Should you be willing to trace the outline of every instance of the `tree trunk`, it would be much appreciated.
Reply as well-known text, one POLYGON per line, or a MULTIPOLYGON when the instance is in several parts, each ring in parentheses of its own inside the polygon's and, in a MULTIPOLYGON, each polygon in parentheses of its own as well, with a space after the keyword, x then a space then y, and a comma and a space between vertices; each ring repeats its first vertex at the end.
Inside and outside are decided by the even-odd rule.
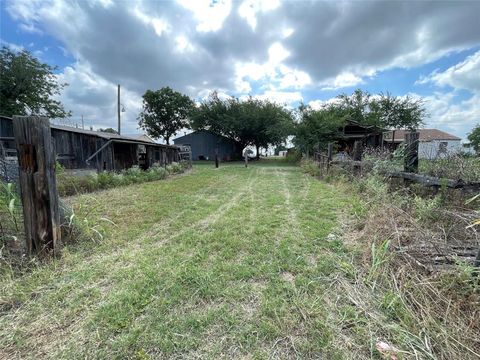
POLYGON ((256 156, 257 160, 260 158, 259 147, 258 145, 254 145, 256 146, 256 156))

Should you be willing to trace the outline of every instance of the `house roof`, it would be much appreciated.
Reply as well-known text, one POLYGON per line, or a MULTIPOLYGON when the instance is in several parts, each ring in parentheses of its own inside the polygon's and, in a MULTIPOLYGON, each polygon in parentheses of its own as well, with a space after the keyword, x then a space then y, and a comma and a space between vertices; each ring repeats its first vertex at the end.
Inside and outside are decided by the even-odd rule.
MULTIPOLYGON (((461 138, 437 129, 421 129, 417 130, 420 134, 419 140, 426 142, 436 140, 446 140, 444 141, 452 140, 456 140, 460 141, 461 138)), ((405 134, 412 132, 408 130, 395 130, 395 135, 394 142, 403 142, 405 138, 405 134)), ((384 135, 384 141, 391 141, 392 137, 392 133, 391 131, 384 135)))

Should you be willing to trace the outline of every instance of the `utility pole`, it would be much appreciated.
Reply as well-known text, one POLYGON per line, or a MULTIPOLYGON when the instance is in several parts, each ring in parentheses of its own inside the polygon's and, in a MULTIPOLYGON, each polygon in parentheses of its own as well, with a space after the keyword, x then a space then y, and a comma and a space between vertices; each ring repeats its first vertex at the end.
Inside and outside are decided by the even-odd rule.
POLYGON ((82 129, 84 129, 84 118, 82 113, 81 117, 82 121, 82 129))
POLYGON ((118 99, 117 106, 118 124, 118 133, 120 136, 121 130, 121 118, 120 101, 120 84, 118 84, 118 92, 117 101, 118 99))

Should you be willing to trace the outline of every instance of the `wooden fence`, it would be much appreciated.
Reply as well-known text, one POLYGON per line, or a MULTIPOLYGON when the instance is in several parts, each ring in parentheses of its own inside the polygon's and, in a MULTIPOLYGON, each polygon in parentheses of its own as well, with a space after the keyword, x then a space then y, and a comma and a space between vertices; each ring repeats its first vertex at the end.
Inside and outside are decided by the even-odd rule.
MULTIPOLYGON (((445 187, 455 189, 462 189, 466 191, 480 191, 480 182, 469 182, 435 177, 418 173, 419 157, 418 159, 419 137, 419 132, 414 132, 405 134, 405 154, 403 163, 404 171, 392 171, 384 174, 391 178, 402 178, 406 184, 417 183, 423 186, 436 188, 445 187)), ((363 151, 360 141, 356 141, 354 147, 353 156, 348 158, 340 159, 334 159, 332 155, 332 144, 329 144, 327 153, 323 154, 319 152, 315 153, 314 158, 318 165, 320 170, 320 176, 324 176, 328 174, 332 166, 336 165, 349 168, 351 174, 355 176, 362 176, 365 168, 369 163, 362 161, 363 151)))

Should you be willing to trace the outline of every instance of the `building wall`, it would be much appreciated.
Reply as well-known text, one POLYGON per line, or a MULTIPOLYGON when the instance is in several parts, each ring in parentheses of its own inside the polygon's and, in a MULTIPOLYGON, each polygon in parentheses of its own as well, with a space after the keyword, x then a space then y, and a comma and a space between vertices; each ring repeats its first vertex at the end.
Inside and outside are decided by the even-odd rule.
POLYGON ((422 140, 419 144, 419 159, 433 159, 445 157, 452 154, 457 153, 463 150, 463 147, 460 140, 434 140, 426 142, 422 140))
POLYGON ((232 140, 206 131, 198 131, 173 140, 176 145, 190 145, 192 150, 192 156, 193 160, 207 159, 212 161, 215 157, 215 151, 217 147, 220 160, 227 161, 240 159, 242 150, 239 144, 232 140))

